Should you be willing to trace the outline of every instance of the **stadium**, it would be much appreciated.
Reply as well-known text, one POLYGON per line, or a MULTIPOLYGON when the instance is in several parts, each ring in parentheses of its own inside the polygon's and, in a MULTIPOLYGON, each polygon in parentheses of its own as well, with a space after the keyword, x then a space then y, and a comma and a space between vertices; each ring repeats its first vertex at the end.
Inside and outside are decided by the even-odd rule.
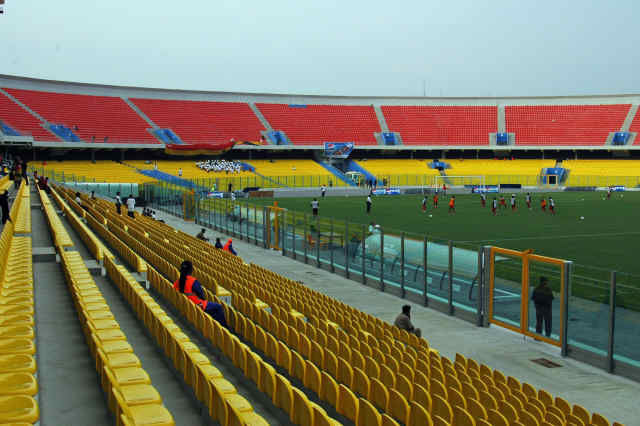
POLYGON ((591 426, 640 424, 635 394, 640 390, 640 268, 638 264, 640 189, 640 94, 583 94, 555 96, 427 96, 425 82, 423 96, 371 96, 284 92, 271 87, 247 91, 196 89, 190 84, 154 88, 152 76, 136 85, 82 82, 70 68, 70 80, 0 74, 0 198, 3 216, 0 263, 2 324, 0 330, 0 425, 318 425, 591 426))

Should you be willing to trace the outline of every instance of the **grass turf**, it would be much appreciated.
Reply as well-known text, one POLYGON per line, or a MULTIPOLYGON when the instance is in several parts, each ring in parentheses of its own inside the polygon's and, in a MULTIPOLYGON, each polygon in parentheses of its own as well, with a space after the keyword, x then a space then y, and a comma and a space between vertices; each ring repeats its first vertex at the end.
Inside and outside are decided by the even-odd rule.
MULTIPOLYGON (((432 239, 453 240, 457 246, 474 247, 489 245, 518 250, 533 249, 535 254, 569 260, 586 268, 613 270, 640 275, 640 264, 636 250, 640 245, 640 222, 637 217, 640 210, 640 192, 613 193, 611 199, 602 200, 607 195, 602 192, 563 192, 550 194, 533 193, 532 210, 527 209, 524 200, 524 194, 517 194, 517 209, 514 213, 509 206, 509 194, 505 194, 507 209, 499 209, 497 216, 491 216, 490 204, 494 194, 488 194, 487 207, 481 208, 479 195, 456 195, 456 214, 448 213, 448 197, 440 197, 438 209, 434 207, 430 196, 426 214, 421 209, 422 196, 381 196, 373 198, 373 206, 370 214, 365 214, 365 197, 328 197, 320 200, 319 215, 361 224, 367 224, 373 221, 381 226, 386 233, 399 233, 403 231, 427 236, 432 239), (556 203, 556 215, 541 212, 539 199, 552 195, 556 203)), ((292 210, 311 213, 310 202, 313 198, 285 198, 277 200, 280 206, 292 210)), ((273 200, 252 200, 252 203, 271 204, 273 200)))

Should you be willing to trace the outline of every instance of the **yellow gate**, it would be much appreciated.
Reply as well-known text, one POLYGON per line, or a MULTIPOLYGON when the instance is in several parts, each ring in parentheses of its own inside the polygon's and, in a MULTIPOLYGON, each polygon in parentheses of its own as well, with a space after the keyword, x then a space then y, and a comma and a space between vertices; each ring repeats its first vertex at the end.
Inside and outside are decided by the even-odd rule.
POLYGON ((560 347, 566 331, 565 315, 569 261, 535 255, 528 251, 523 252, 495 247, 490 247, 489 322, 560 347), (537 309, 532 299, 533 290, 545 280, 553 295, 551 309, 537 309))

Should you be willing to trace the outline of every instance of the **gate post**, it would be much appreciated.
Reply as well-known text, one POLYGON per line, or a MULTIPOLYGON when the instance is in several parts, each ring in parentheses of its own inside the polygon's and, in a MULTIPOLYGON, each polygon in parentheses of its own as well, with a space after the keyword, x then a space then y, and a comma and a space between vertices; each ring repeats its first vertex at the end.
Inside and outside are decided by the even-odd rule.
POLYGON ((568 312, 569 306, 569 297, 571 293, 571 271, 573 263, 572 261, 566 261, 564 264, 564 280, 565 284, 563 290, 564 294, 562 299, 563 301, 562 326, 561 335, 562 333, 561 344, 561 356, 566 357, 568 354, 568 338, 567 334, 568 328, 568 320, 569 316, 568 312))

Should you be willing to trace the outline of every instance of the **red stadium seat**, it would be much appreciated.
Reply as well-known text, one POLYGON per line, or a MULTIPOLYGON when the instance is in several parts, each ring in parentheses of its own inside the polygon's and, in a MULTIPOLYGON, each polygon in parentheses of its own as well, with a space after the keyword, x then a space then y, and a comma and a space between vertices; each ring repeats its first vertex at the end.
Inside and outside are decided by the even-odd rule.
POLYGON ((383 112, 390 131, 400 133, 404 145, 489 145, 489 133, 497 133, 497 107, 493 106, 381 106, 383 112))
POLYGON ((505 106, 505 112, 506 126, 507 132, 516 133, 516 145, 554 145, 581 146, 592 145, 597 146, 604 145, 610 132, 619 131, 630 108, 630 104, 614 104, 610 105, 546 105, 524 106, 505 106))
MULTIPOLYGON (((629 129, 629 132, 640 132, 640 108, 639 108, 636 113, 629 129)), ((640 145, 640 137, 635 136, 637 137, 636 138, 633 145, 640 145)))
POLYGON ((318 105, 290 106, 286 104, 274 104, 260 103, 256 105, 274 129, 284 131, 291 142, 296 145, 319 145, 325 142, 353 142, 358 145, 377 145, 374 133, 381 131, 374 108, 370 106, 318 105))
POLYGON ((36 141, 54 141, 58 139, 51 133, 41 126, 41 121, 3 94, 0 94, 0 119, 6 124, 23 135, 32 135, 36 141))
MULTIPOLYGON (((9 93, 31 108, 51 123, 64 125, 68 127, 85 142, 91 142, 94 136, 96 142, 104 142, 104 138, 108 137, 108 143, 159 143, 155 137, 145 130, 150 127, 123 99, 118 97, 98 96, 47 92, 15 89, 4 89, 9 93)), ((48 140, 57 140, 52 135, 48 140)))
POLYGON ((233 138, 239 141, 260 141, 260 132, 265 130, 257 116, 253 112, 247 103, 237 102, 218 102, 179 100, 147 99, 132 98, 131 101, 137 106, 157 125, 163 128, 170 128, 185 142, 225 142, 233 138))

